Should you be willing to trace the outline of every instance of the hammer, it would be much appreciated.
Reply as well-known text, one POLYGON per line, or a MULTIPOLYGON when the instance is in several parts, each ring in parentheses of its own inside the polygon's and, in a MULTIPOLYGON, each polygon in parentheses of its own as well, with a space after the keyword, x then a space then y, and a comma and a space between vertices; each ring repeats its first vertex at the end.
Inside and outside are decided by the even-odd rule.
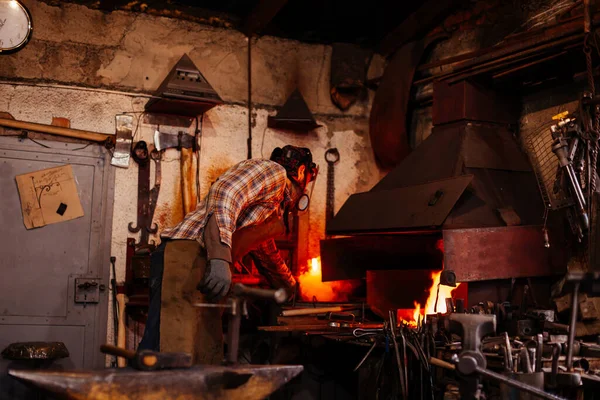
POLYGON ((190 368, 192 365, 192 359, 190 354, 184 353, 168 353, 156 352, 148 350, 144 350, 136 352, 111 345, 105 344, 100 347, 101 352, 107 354, 125 358, 131 361, 130 365, 138 370, 149 371, 161 369, 190 368))

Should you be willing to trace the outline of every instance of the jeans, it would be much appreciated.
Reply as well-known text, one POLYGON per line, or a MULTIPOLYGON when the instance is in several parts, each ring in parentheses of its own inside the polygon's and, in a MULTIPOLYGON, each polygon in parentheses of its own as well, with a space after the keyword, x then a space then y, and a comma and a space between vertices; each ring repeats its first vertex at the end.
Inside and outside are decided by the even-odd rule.
POLYGON ((160 324, 161 302, 161 294, 164 265, 164 252, 168 240, 163 238, 161 243, 151 255, 150 277, 149 281, 150 289, 150 294, 148 316, 145 327, 144 334, 140 343, 137 350, 145 350, 160 351, 160 324))

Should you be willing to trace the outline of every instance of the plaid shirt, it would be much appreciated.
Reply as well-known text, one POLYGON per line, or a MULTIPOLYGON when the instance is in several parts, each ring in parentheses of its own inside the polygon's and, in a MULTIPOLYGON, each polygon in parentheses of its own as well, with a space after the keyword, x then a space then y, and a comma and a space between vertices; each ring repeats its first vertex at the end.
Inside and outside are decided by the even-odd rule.
MULTIPOLYGON (((221 175, 211 187, 208 194, 198 205, 195 211, 187 214, 182 222, 172 228, 165 230, 160 236, 175 239, 186 239, 197 240, 204 248, 203 235, 204 229, 210 217, 214 214, 219 230, 221 241, 230 247, 232 238, 233 232, 238 229, 263 222, 270 216, 292 202, 291 192, 287 186, 286 171, 280 164, 269 160, 261 159, 251 159, 240 162, 221 175)), ((273 239, 261 244, 253 253, 268 271, 262 271, 275 287, 294 285, 295 281, 279 252, 273 239)))

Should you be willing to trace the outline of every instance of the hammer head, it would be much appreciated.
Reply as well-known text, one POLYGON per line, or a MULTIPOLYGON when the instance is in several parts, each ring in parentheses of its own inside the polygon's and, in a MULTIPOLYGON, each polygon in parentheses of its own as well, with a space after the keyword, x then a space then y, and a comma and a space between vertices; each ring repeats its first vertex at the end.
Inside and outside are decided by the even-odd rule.
POLYGON ((180 368, 190 368, 192 365, 192 358, 190 354, 186 353, 166 353, 143 350, 135 354, 137 355, 134 360, 133 365, 136 369, 143 370, 173 369, 180 368))
POLYGON ((170 148, 193 148, 195 144, 195 137, 191 135, 180 132, 176 135, 172 134, 163 133, 155 129, 154 138, 154 142, 155 148, 159 151, 170 148))

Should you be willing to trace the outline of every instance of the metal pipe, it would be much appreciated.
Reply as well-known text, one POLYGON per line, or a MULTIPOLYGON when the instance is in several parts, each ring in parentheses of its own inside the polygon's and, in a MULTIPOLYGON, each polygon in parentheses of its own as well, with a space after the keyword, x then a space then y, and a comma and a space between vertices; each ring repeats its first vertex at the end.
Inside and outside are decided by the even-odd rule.
POLYGON ((227 336, 228 340, 228 349, 226 361, 230 364, 236 364, 238 359, 239 343, 240 330, 242 313, 242 300, 233 300, 231 304, 231 312, 228 323, 228 332, 227 336))
POLYGON ((557 382, 558 368, 561 349, 559 344, 558 343, 554 343, 552 350, 552 355, 551 378, 551 383, 552 387, 556 387, 557 386, 557 382))
POLYGON ((393 343, 396 361, 397 363, 400 383, 403 396, 403 399, 407 399, 404 395, 406 392, 403 370, 403 366, 401 362, 399 349, 396 337, 395 327, 393 323, 392 312, 393 311, 389 311, 389 320, 390 326, 389 328, 393 343))
POLYGON ((252 99, 251 95, 252 89, 252 81, 251 58, 251 43, 252 37, 250 36, 246 39, 248 39, 247 53, 248 59, 248 95, 248 134, 247 143, 248 149, 247 158, 250 159, 252 158, 252 99))
POLYGON ((537 338, 537 351, 536 355, 535 372, 542 372, 542 363, 543 343, 543 335, 538 333, 537 338))
POLYGON ((568 345, 566 362, 567 366, 567 371, 572 373, 573 369, 573 349, 575 336, 578 307, 578 296, 579 292, 580 282, 576 281, 578 282, 573 282, 574 287, 573 290, 571 308, 571 318, 569 328, 568 345))
POLYGON ((506 347, 508 366, 507 366, 509 371, 513 371, 513 370, 514 364, 513 366, 512 348, 510 343, 510 339, 507 332, 504 332, 505 345, 506 347))

